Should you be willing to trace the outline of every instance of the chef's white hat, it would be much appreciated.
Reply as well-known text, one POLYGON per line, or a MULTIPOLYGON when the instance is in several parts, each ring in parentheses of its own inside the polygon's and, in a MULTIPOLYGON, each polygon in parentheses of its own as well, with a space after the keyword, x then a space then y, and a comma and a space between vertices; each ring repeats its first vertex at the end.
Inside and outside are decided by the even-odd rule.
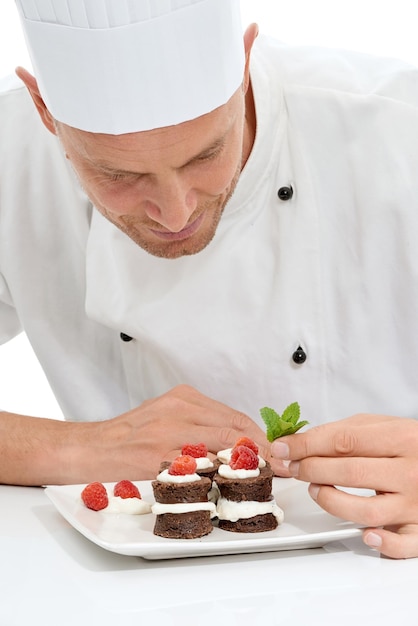
POLYGON ((239 0, 16 0, 34 70, 42 96, 50 112, 57 120, 83 130, 113 134, 133 132, 177 124, 209 112, 228 101, 243 80, 244 54, 239 0))

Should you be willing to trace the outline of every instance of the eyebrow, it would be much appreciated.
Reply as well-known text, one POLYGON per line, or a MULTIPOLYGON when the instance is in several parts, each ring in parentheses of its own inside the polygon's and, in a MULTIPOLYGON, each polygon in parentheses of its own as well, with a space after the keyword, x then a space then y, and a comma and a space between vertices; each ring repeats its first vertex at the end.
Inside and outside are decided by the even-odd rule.
MULTIPOLYGON (((226 134, 217 139, 209 146, 205 148, 200 152, 192 157, 185 163, 176 169, 181 169, 190 165, 195 162, 210 156, 225 145, 226 134)), ((98 169, 107 174, 114 175, 136 176, 137 177, 146 176, 146 173, 136 171, 120 169, 109 166, 107 163, 95 162, 90 161, 93 166, 98 169)))

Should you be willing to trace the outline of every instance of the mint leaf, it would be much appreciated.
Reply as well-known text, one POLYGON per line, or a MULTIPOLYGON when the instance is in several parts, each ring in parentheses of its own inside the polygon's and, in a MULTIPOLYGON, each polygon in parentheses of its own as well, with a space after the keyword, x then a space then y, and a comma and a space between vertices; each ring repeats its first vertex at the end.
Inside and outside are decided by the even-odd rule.
POLYGON ((286 407, 283 413, 282 419, 289 422, 294 425, 296 425, 300 418, 300 408, 299 403, 295 402, 286 407))
POLYGON ((266 433, 267 439, 271 442, 284 435, 293 434, 309 423, 307 420, 300 421, 300 408, 299 403, 295 402, 286 407, 282 415, 281 415, 271 408, 267 407, 260 408, 260 414, 266 426, 266 433))
POLYGON ((271 441, 275 438, 277 438, 276 431, 277 424, 280 419, 280 416, 275 410, 268 407, 263 407, 265 408, 260 409, 260 413, 263 420, 266 425, 267 440, 271 441))

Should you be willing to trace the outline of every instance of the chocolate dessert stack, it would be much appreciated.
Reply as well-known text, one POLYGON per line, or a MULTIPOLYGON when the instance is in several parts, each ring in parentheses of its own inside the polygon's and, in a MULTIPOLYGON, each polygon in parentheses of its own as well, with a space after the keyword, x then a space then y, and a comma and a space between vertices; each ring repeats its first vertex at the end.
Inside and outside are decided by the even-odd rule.
POLYGON ((224 530, 243 533, 255 533, 273 530, 283 521, 283 512, 277 505, 272 494, 273 470, 258 455, 258 448, 252 440, 244 442, 248 445, 237 445, 232 449, 231 458, 228 464, 222 464, 214 478, 220 494, 217 504, 218 526, 224 530))
POLYGON ((211 518, 215 515, 216 509, 215 505, 208 501, 208 493, 212 486, 212 482, 209 478, 199 476, 196 472, 197 464, 193 457, 183 455, 175 459, 168 468, 163 470, 152 483, 155 501, 152 510, 156 517, 153 534, 166 538, 187 539, 194 539, 209 534, 213 529, 211 518))

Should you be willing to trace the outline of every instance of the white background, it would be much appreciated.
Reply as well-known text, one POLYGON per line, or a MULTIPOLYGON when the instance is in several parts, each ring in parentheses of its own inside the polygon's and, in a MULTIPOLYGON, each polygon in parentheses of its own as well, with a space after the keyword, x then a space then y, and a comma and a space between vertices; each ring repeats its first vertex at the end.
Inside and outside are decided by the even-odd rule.
MULTIPOLYGON (((244 26, 254 21, 258 23, 262 31, 290 44, 311 44, 329 47, 341 47, 384 56, 394 56, 418 66, 418 44, 415 0, 336 0, 241 0, 244 26)), ((48 388, 46 381, 26 340, 23 334, 0 348, 0 408, 39 416, 60 417, 61 413, 48 388)), ((31 69, 13 0, 0 0, 0 76, 13 72, 17 64, 31 69)))

